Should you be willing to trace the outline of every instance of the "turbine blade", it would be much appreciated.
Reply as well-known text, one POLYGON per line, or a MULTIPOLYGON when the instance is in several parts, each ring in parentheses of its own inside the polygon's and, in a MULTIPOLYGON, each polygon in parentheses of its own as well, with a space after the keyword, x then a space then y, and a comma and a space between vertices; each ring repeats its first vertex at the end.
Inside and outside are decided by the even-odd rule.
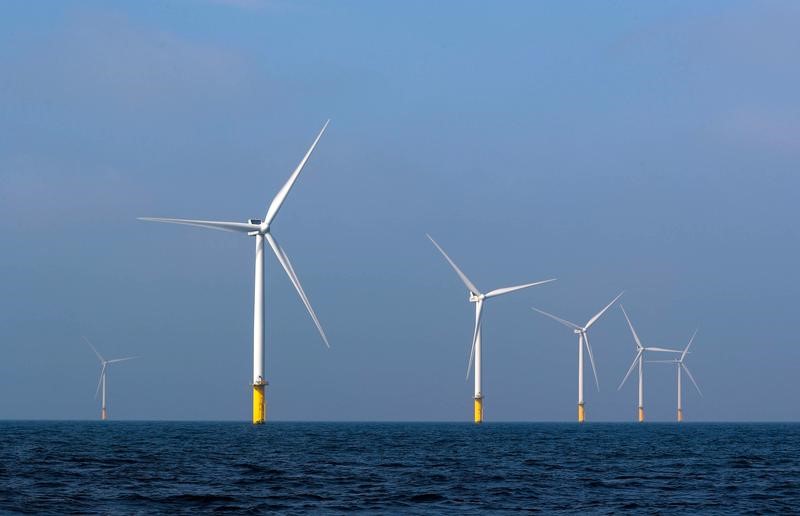
POLYGON ((554 278, 550 279, 527 284, 516 286, 497 289, 489 292, 484 296, 487 298, 494 297, 515 291, 551 282, 557 280, 554 278))
POLYGON ((480 292, 477 288, 458 267, 442 248, 439 245, 429 234, 425 234, 432 242, 445 258, 454 270, 471 293, 478 295, 480 292))
POLYGON ((216 221, 197 220, 187 219, 161 218, 145 217, 139 217, 138 220, 153 222, 169 223, 193 226, 224 231, 246 233, 258 230, 260 226, 247 223, 216 221))
POLYGON ((687 374, 697 390, 701 397, 703 396, 701 391, 691 372, 690 372, 688 368, 685 364, 681 363, 680 365, 684 370, 687 374))
POLYGON ((648 363, 669 363, 674 364, 678 362, 675 360, 646 360, 643 362, 648 363))
POLYGON ((296 290, 318 330, 326 346, 330 348, 329 342, 321 325, 312 307, 286 254, 271 234, 266 232, 265 236, 296 290))
POLYGON ((597 390, 600 391, 599 382, 592 351, 589 341, 588 337, 588 333, 584 332, 583 335, 585 344, 590 360, 590 362, 596 383, 597 390))
POLYGON ((683 360, 688 352, 689 349, 698 331, 698 329, 696 329, 691 337, 689 342, 686 347, 683 351, 680 358, 680 361, 684 361, 683 360))
POLYGON ((106 369, 107 365, 108 364, 104 363, 101 369, 101 372, 96 390, 95 397, 96 398, 97 398, 102 382, 103 377, 105 374, 106 369))
POLYGON ((627 313, 622 305, 620 305, 626 320, 634 338, 637 345, 637 349, 642 349, 643 347, 639 338, 629 318, 627 313))
POLYGON ((133 359, 139 358, 141 357, 135 356, 131 357, 129 357, 117 359, 108 360, 107 363, 112 363, 125 361, 133 359))
POLYGON ((104 364, 105 360, 96 349, 86 336, 82 336, 82 337, 85 341, 91 348, 94 352, 100 361, 104 364))
POLYGON ((599 312, 587 322, 584 328, 587 330, 615 303, 624 293, 624 291, 622 291, 607 305, 599 312))
POLYGON ((630 367, 618 388, 619 391, 631 373, 634 369, 642 353, 642 352, 641 348, 637 353, 630 367))
POLYGON ((466 376, 466 380, 468 380, 472 367, 478 336, 480 333, 482 321, 482 313, 483 305, 482 301, 478 301, 478 307, 476 311, 476 318, 471 349, 469 358, 467 371, 466 376))
POLYGON ((546 316, 551 318, 564 325, 570 328, 580 330, 581 328, 577 325, 571 322, 567 321, 547 312, 540 310, 532 306, 531 309, 546 316))
POLYGON ((263 222, 263 226, 269 226, 274 219, 308 160, 329 124, 330 118, 325 123, 312 144, 300 162, 292 173, 287 181, 276 195, 269 206, 263 222))
POLYGON ((669 349, 657 347, 648 347, 646 348, 642 348, 646 351, 660 352, 664 352, 681 353, 681 350, 669 349))

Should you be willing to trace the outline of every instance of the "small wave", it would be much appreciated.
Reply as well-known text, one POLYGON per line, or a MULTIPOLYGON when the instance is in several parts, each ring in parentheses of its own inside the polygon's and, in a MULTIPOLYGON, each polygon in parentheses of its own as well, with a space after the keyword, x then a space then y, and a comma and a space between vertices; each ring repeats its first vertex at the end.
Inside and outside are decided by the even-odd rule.
POLYGON ((180 503, 203 504, 222 502, 233 502, 237 501, 235 497, 228 495, 206 494, 190 494, 186 493, 184 494, 174 495, 161 498, 158 501, 169 503, 180 503))
POLYGON ((447 498, 437 493, 422 493, 414 495, 409 498, 410 501, 416 503, 427 503, 443 501, 447 498))

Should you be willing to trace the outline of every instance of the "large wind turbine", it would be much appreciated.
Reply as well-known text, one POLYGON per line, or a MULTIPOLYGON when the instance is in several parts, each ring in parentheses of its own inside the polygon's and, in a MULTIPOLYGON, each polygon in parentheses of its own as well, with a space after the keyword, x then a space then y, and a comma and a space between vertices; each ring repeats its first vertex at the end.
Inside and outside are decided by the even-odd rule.
POLYGON ((141 218, 139 220, 180 224, 239 233, 255 237, 256 249, 255 267, 253 353, 253 411, 252 420, 253 424, 262 424, 266 419, 266 403, 264 390, 268 383, 265 379, 264 366, 265 332, 264 316, 265 300, 265 275, 264 240, 266 239, 289 278, 310 315, 326 346, 330 347, 327 338, 317 317, 304 291, 287 255, 271 233, 270 226, 331 120, 327 120, 308 150, 287 181, 275 196, 268 208, 264 220, 252 219, 245 223, 163 218, 141 218))
POLYGON ((94 352, 100 361, 101 363, 101 372, 95 396, 96 398, 102 387, 101 406, 101 420, 107 420, 107 408, 106 403, 107 399, 106 390, 107 383, 106 381, 108 368, 109 364, 133 359, 139 357, 130 357, 106 360, 100 354, 88 339, 84 335, 84 339, 94 352))
POLYGON ((676 365, 677 371, 677 421, 680 422, 683 420, 682 409, 682 399, 681 380, 682 370, 685 371, 691 381, 701 396, 703 395, 699 387, 688 368, 685 364, 684 360, 693 341, 697 333, 696 329, 685 349, 681 353, 680 357, 678 359, 666 360, 656 360, 648 361, 646 362, 661 363, 671 363, 676 365))
POLYGON ((607 305, 599 312, 591 318, 588 321, 583 327, 568 321, 560 318, 554 315, 536 308, 532 309, 572 329, 574 333, 578 335, 578 422, 582 423, 585 419, 584 396, 584 380, 583 376, 584 370, 584 343, 589 356, 592 369, 598 390, 599 392, 599 383, 593 356, 588 337, 588 330, 625 292, 621 292, 607 305))
POLYGON ((475 303, 476 314, 474 331, 467 372, 468 379, 474 358, 475 363, 474 374, 474 422, 480 424, 483 420, 483 398, 481 378, 481 335, 482 313, 484 300, 515 291, 550 282, 556 279, 552 279, 516 286, 496 289, 484 294, 473 284, 431 236, 427 235, 457 274, 469 291, 469 303, 475 303))
POLYGON ((656 347, 644 347, 641 342, 629 318, 627 313, 622 305, 620 305, 633 336, 636 344, 637 353, 630 367, 618 388, 618 391, 622 387, 636 365, 638 364, 638 422, 644 422, 643 396, 643 356, 646 351, 655 352, 665 352, 680 353, 680 350, 668 349, 656 347))

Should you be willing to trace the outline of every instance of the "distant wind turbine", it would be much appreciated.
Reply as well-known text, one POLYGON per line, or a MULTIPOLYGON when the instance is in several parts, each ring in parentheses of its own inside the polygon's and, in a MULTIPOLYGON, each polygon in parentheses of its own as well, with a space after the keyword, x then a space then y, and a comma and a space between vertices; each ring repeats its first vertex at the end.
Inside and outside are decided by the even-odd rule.
POLYGON ((578 335, 578 422, 582 423, 585 419, 584 396, 584 380, 583 376, 584 372, 584 343, 589 356, 591 365, 598 391, 599 391, 599 382, 591 348, 588 337, 588 330, 625 292, 620 292, 614 299, 599 312, 591 318, 588 321, 583 327, 576 324, 536 308, 532 309, 572 329, 574 333, 578 335))
POLYGON ((467 288, 469 293, 469 303, 475 303, 476 311, 475 324, 467 372, 467 380, 472 367, 473 357, 475 362, 474 377, 474 423, 481 423, 483 419, 483 398, 481 378, 481 342, 482 312, 484 300, 519 290, 555 281, 552 279, 516 286, 497 289, 484 294, 473 284, 431 236, 427 236, 441 253, 467 288))
POLYGON ((225 231, 242 233, 255 238, 256 247, 253 342, 253 408, 252 421, 254 425, 264 423, 266 419, 265 387, 269 383, 265 380, 264 365, 265 333, 264 327, 265 289, 264 273, 265 269, 264 248, 264 240, 266 239, 296 290, 313 321, 325 345, 330 348, 329 342, 315 313, 286 254, 271 233, 271 224, 329 124, 327 120, 308 150, 287 181, 278 192, 269 206, 263 220, 251 219, 247 223, 180 219, 143 217, 138 220, 168 223, 181 224, 225 231))
POLYGON ((685 349, 681 353, 680 357, 678 359, 668 360, 652 360, 646 362, 659 363, 671 363, 676 365, 677 371, 677 421, 680 422, 683 420, 682 409, 682 399, 681 380, 682 370, 685 371, 701 397, 702 393, 692 374, 684 362, 684 360, 693 341, 697 333, 696 329, 685 349))
POLYGON ((130 357, 106 360, 97 350, 92 344, 87 337, 84 336, 83 338, 97 356, 101 364, 101 371, 95 395, 95 399, 102 388, 101 405, 101 420, 107 420, 107 389, 107 374, 109 364, 130 360, 139 357, 130 357))
POLYGON ((622 305, 620 305, 635 341, 637 353, 627 373, 620 384, 618 390, 622 387, 636 365, 638 364, 638 422, 644 422, 643 395, 643 359, 644 353, 648 351, 653 352, 663 352, 680 353, 680 350, 668 349, 656 347, 644 347, 641 342, 629 318, 627 313, 622 305))

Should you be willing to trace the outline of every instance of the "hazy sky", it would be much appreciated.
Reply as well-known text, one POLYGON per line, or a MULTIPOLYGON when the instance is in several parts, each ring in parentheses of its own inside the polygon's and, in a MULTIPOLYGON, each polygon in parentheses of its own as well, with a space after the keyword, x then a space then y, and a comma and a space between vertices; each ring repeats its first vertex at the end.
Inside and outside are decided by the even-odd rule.
MULTIPOLYGON (((683 409, 687 420, 796 420, 800 342, 796 331, 800 245, 796 198, 800 182, 800 6, 795 2, 326 2, 173 0, 154 2, 3 2, 0 23, 0 418, 98 418, 100 405, 93 397, 100 366, 80 335, 87 335, 107 356, 141 355, 141 359, 112 366, 109 377, 111 417, 121 419, 249 419, 251 411, 253 240, 235 234, 138 222, 137 215, 242 220, 261 216, 327 117, 332 124, 275 222, 272 231, 287 250, 333 346, 327 350, 274 256, 267 259, 267 391, 270 419, 333 420, 470 420, 473 383, 464 381, 474 314, 464 287, 424 235, 429 231, 482 290, 557 276, 558 281, 488 302, 484 322, 484 387, 486 420, 575 420, 578 346, 570 331, 529 309, 533 305, 581 324, 619 292, 645 343, 679 348, 700 328, 688 362, 704 393, 703 399, 686 384, 683 409)), ((588 420, 634 420, 635 381, 616 389, 634 355, 634 343, 616 306, 592 330, 601 391, 586 382, 588 420)), ((650 419, 673 420, 675 408, 675 369, 654 365, 646 369, 645 410, 650 419)))

